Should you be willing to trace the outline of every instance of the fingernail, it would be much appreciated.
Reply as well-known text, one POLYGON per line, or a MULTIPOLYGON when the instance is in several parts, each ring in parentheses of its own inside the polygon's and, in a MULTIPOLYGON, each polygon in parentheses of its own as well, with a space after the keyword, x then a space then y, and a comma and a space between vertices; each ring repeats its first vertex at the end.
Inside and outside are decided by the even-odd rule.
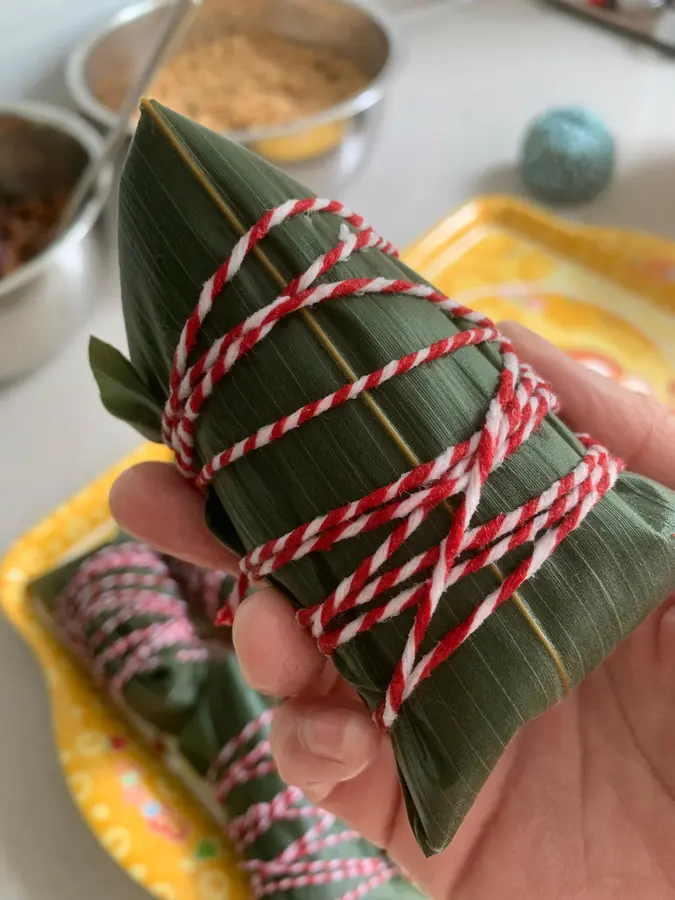
POLYGON ((345 711, 337 711, 332 713, 313 715, 302 720, 299 729, 299 737, 306 750, 313 755, 333 761, 347 761, 355 758, 361 753, 364 743, 364 723, 358 714, 345 711))

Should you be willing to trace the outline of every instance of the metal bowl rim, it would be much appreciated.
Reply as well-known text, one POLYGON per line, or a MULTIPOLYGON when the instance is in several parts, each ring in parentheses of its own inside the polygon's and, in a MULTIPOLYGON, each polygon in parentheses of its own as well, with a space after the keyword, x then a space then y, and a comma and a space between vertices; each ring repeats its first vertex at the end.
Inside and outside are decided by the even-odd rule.
MULTIPOLYGON (((112 186, 113 174, 112 166, 108 166, 101 174, 94 194, 71 225, 65 232, 38 254, 10 275, 0 279, 0 301, 6 300, 8 295, 38 275, 53 259, 65 245, 78 242, 86 236, 94 225, 106 202, 112 186)), ((102 151, 103 139, 94 127, 85 122, 77 113, 59 106, 33 101, 23 101, 14 103, 0 102, 0 116, 12 115, 32 123, 48 125, 75 139, 92 158, 102 151)))
MULTIPOLYGON (((387 57, 379 72, 362 91, 342 102, 312 116, 299 119, 285 125, 250 130, 224 132, 225 136, 240 143, 253 144, 262 141, 305 132, 321 125, 351 118, 375 105, 383 95, 386 84, 390 82, 398 66, 401 53, 401 40, 399 30, 394 24, 391 17, 379 9, 366 7, 363 0, 333 0, 340 4, 358 9, 378 27, 386 39, 388 48, 387 57)), ((65 75, 67 87, 74 101, 81 112, 102 125, 113 127, 117 121, 117 114, 98 100, 90 89, 85 73, 87 61, 96 45, 123 25, 133 22, 157 10, 171 5, 172 0, 142 0, 124 7, 76 47, 66 60, 65 75)), ((130 124, 129 130, 131 135, 134 129, 130 124)))

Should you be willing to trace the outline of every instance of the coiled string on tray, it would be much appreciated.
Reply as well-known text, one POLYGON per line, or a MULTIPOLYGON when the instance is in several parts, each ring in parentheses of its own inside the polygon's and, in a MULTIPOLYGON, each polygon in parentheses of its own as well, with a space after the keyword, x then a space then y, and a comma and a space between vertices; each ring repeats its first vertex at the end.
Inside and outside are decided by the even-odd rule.
POLYGON ((466 347, 489 343, 498 349, 502 363, 495 395, 490 402, 482 425, 472 436, 361 499, 329 512, 247 553, 241 561, 239 580, 218 620, 229 624, 251 583, 312 552, 326 551, 339 542, 390 523, 395 527, 378 548, 320 604, 299 613, 300 622, 310 629, 320 648, 328 654, 376 624, 415 607, 415 619, 402 654, 375 718, 385 731, 392 727, 405 700, 538 569, 616 482, 623 465, 587 435, 578 436, 586 453, 573 470, 516 510, 500 514, 484 525, 472 526, 487 479, 537 430, 548 413, 557 410, 557 401, 550 388, 529 366, 520 363, 512 346, 489 319, 425 285, 398 279, 362 278, 317 284, 318 279, 357 252, 375 249, 392 254, 394 249, 358 216, 334 201, 312 199, 292 200, 266 213, 236 244, 228 259, 204 285, 196 308, 184 328, 175 354, 163 420, 164 441, 174 450, 179 470, 203 490, 220 470, 304 424, 406 372, 466 347), (199 469, 195 456, 195 428, 204 403, 237 362, 273 331, 277 323, 297 311, 334 299, 366 295, 409 295, 431 304, 468 327, 452 336, 422 348, 288 414, 221 452, 199 469), (203 325, 220 293, 242 268, 247 256, 272 230, 296 215, 329 213, 344 219, 337 246, 319 258, 272 302, 228 331, 190 366, 189 361, 203 325), (428 653, 420 653, 423 642, 444 592, 462 578, 496 562, 513 549, 531 543, 532 551, 472 612, 465 621, 446 634, 428 653), (449 531, 441 543, 402 565, 387 569, 387 562, 438 505, 454 497, 459 498, 449 531), (372 608, 372 603, 396 586, 419 576, 417 583, 372 608), (354 616, 345 625, 344 612, 354 616), (357 613, 367 603, 368 612, 357 613))

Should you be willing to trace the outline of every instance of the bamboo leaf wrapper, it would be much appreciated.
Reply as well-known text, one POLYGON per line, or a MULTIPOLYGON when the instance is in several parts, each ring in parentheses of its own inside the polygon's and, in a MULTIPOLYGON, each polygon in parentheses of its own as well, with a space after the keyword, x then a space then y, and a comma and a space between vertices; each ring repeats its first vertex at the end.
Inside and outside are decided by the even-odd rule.
POLYGON ((221 644, 201 642, 192 628, 187 605, 181 598, 178 583, 167 576, 170 567, 192 591, 191 604, 201 613, 205 605, 197 592, 215 588, 212 574, 160 556, 142 545, 123 537, 117 544, 110 544, 67 565, 32 585, 35 593, 52 616, 61 636, 98 680, 138 720, 159 730, 198 777, 204 780, 225 812, 225 828, 239 854, 240 864, 249 878, 253 897, 310 897, 316 900, 415 898, 420 896, 383 853, 330 814, 311 805, 298 789, 283 784, 272 758, 267 738, 274 711, 270 701, 246 687, 233 652, 221 644), (190 687, 189 694, 183 689, 180 715, 176 715, 176 686, 179 682, 190 687))
MULTIPOLYGON (((558 701, 608 655, 675 586, 675 502, 669 490, 627 473, 562 543, 539 570, 404 701, 390 732, 409 815, 420 846, 430 855, 448 844, 510 739, 523 724, 558 701)), ((144 407, 165 405, 175 348, 203 287, 245 232, 269 210, 309 192, 255 156, 157 104, 146 105, 122 178, 120 214, 120 265, 125 319, 134 374, 133 383, 117 368, 127 390, 141 382, 144 407)), ((396 480, 403 473, 467 439, 479 429, 500 382, 502 360, 490 342, 424 364, 305 424, 218 472, 207 492, 207 522, 227 545, 247 551, 396 480)), ((199 464, 271 423, 402 357, 459 333, 471 323, 449 317, 430 303, 403 294, 346 296, 288 316, 223 378, 203 408, 195 438, 199 464)), ((224 289, 202 327, 195 358, 249 316, 272 302, 290 282, 341 241, 343 222, 334 215, 296 216, 271 232, 224 289)), ((536 498, 578 466, 585 450, 576 437, 552 414, 486 481, 474 524, 483 524, 536 498)), ((410 608, 339 647, 334 656, 338 668, 373 710, 377 708, 388 688, 415 618, 410 608)), ((269 578, 303 608, 320 603, 383 542, 390 524, 292 562, 269 578)), ((528 555, 528 546, 519 546, 499 561, 499 571, 486 566, 448 589, 426 633, 424 653, 467 618, 528 555)), ((370 248, 336 264, 319 282, 383 277, 425 283, 396 259, 370 248)), ((444 540, 453 524, 453 507, 437 505, 391 560, 399 565, 444 540)), ((113 373, 93 360, 104 402, 113 373)), ((133 424, 138 417, 132 403, 127 414, 117 406, 114 412, 133 424)))

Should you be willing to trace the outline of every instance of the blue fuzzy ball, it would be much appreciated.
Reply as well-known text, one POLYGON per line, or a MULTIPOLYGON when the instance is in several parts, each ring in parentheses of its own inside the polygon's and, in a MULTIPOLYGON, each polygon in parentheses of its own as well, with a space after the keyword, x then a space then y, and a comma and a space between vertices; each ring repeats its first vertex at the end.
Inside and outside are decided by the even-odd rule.
POLYGON ((615 162, 615 144, 612 136, 602 121, 593 113, 580 107, 555 108, 538 117, 528 128, 522 146, 520 168, 521 177, 527 189, 538 199, 552 203, 571 204, 587 202, 594 199, 608 186, 613 174, 615 162))

